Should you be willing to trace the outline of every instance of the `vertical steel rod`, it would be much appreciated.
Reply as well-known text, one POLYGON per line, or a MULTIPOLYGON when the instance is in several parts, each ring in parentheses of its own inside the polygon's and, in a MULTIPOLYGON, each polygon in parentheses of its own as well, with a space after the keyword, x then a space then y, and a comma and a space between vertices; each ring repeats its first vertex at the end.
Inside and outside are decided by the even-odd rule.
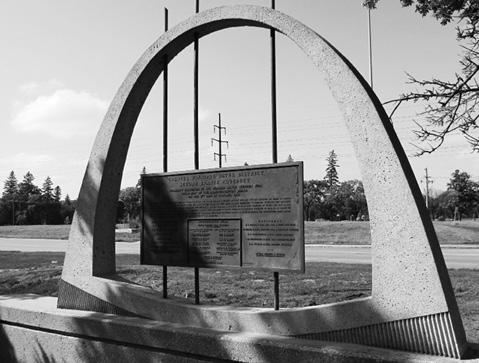
MULTIPOLYGON (((163 59, 164 64, 163 81, 163 171, 166 172, 168 171, 168 55, 165 55, 163 59)), ((168 31, 168 9, 166 8, 164 9, 165 23, 165 32, 168 31)))
MULTIPOLYGON (((194 36, 194 136, 195 156, 194 154, 195 162, 195 169, 199 169, 199 75, 199 46, 198 33, 195 33, 194 36)), ((200 12, 199 11, 199 0, 196 0, 196 13, 200 12)))
MULTIPOLYGON (((168 57, 169 56, 165 55, 163 61, 164 61, 163 84, 163 171, 166 172, 168 171, 168 57)), ((168 267, 163 265, 163 298, 168 298, 168 267)), ((165 32, 168 31, 168 10, 166 7, 164 10, 165 32)))
POLYGON ((194 269, 195 295, 195 304, 198 305, 200 304, 200 300, 199 296, 200 292, 199 285, 199 268, 195 267, 194 269))
POLYGON ((369 65, 369 82, 372 89, 373 87, 373 68, 372 61, 373 63, 372 52, 372 42, 371 23, 371 12, 369 8, 368 10, 368 35, 369 65))
POLYGON ((280 305, 279 296, 279 272, 275 271, 273 272, 274 282, 274 310, 279 310, 280 305))
POLYGON ((199 47, 198 36, 195 32, 194 51, 195 55, 194 66, 194 140, 195 150, 194 155, 195 169, 199 169, 199 121, 198 123, 199 118, 198 93, 198 75, 199 59, 198 55, 199 47))
MULTIPOLYGON (((199 37, 197 33, 195 33, 194 38, 194 104, 194 130, 195 158, 195 169, 198 170, 199 168, 199 112, 198 114, 199 107, 198 103, 199 87, 198 83, 199 63, 199 37)), ((200 304, 199 293, 199 268, 195 267, 194 269, 195 279, 195 304, 200 304)), ((195 12, 199 14, 199 0, 196 0, 195 12)))
MULTIPOLYGON (((275 30, 273 29, 270 30, 271 44, 271 95, 272 129, 272 155, 273 163, 278 163, 277 148, 277 110, 276 87, 276 53, 275 30)), ((272 0, 272 9, 275 9, 275 0, 272 0)))
POLYGON ((167 299, 168 297, 168 268, 167 266, 163 266, 163 298, 167 299))
MULTIPOLYGON (((273 164, 278 162, 277 148, 278 150, 277 141, 277 110, 276 87, 276 53, 275 30, 273 29, 270 30, 271 44, 271 95, 272 117, 272 154, 273 164)), ((274 271, 274 309, 279 311, 279 273, 274 271)), ((275 8, 275 0, 272 0, 272 4, 271 6, 274 11, 275 8)))

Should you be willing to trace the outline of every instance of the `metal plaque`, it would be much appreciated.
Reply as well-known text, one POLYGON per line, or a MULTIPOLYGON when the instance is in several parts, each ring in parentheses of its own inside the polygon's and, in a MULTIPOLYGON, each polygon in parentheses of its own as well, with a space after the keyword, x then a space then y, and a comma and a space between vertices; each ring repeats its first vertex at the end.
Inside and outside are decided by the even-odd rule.
POLYGON ((152 265, 200 267, 217 267, 304 271, 303 171, 303 162, 289 162, 287 163, 215 169, 177 173, 149 174, 142 175, 142 226, 141 263, 152 265))

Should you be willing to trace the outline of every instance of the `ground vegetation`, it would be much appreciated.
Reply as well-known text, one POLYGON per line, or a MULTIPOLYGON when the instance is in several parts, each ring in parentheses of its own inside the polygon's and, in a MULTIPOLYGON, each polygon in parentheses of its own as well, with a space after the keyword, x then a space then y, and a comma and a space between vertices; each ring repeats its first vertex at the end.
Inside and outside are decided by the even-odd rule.
MULTIPOLYGON (((306 263, 306 274, 282 274, 280 282, 280 298, 281 308, 290 308, 305 307, 356 299, 371 295, 371 264, 306 263)), ((247 307, 273 307, 272 287, 273 283, 272 273, 250 270, 234 271, 214 269, 201 269, 200 300, 202 304, 247 307)), ((40 253, 4 252, 0 251, 0 295, 31 293, 46 296, 57 296, 58 288, 64 257, 64 253, 40 253)), ((449 271, 469 342, 479 343, 479 295, 479 270, 461 269, 449 271)), ((158 278, 162 266, 139 266, 139 255, 117 255, 117 270, 119 275, 128 280, 155 290, 162 291, 162 280, 158 278)), ((169 295, 186 298, 194 302, 194 269, 169 267, 168 290, 169 295)))

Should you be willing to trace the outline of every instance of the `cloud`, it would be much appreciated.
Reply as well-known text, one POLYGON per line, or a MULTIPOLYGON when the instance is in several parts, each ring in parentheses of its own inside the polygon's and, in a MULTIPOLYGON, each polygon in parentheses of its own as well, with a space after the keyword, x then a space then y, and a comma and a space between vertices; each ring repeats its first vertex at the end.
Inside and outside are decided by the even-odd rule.
POLYGON ((23 152, 16 154, 11 161, 16 165, 23 165, 21 166, 28 165, 38 163, 49 162, 53 160, 53 159, 50 155, 46 154, 31 154, 23 152))
MULTIPOLYGON (((203 122, 201 123, 214 119, 213 116, 215 113, 213 110, 205 108, 200 106, 199 111, 199 113, 198 118, 199 116, 199 122, 203 122)), ((217 113, 216 115, 216 121, 217 119, 217 113)))
MULTIPOLYGON (((202 124, 208 122, 212 125, 217 122, 218 118, 217 113, 216 113, 211 109, 206 108, 202 106, 199 106, 198 119, 199 123, 202 124)), ((183 116, 184 117, 179 118, 179 122, 192 127, 193 123, 193 110, 190 111, 192 112, 188 114, 183 116)))
POLYGON ((30 82, 22 85, 18 88, 20 92, 20 93, 28 95, 34 94, 40 92, 52 91, 63 87, 63 83, 55 79, 51 79, 51 80, 44 82, 30 82))
MULTIPOLYGON (((107 109, 108 104, 94 95, 85 91, 76 91, 68 89, 60 89, 46 96, 40 96, 28 103, 17 103, 11 124, 16 131, 28 133, 41 133, 46 134, 63 139, 94 134, 96 132, 107 109)), ((36 84, 24 85, 24 92, 34 91, 36 84)))

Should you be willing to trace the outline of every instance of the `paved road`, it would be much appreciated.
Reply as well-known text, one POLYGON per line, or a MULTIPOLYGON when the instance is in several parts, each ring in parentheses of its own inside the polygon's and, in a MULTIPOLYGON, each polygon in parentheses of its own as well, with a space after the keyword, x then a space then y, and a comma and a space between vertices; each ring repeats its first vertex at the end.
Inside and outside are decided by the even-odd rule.
MULTIPOLYGON (((355 263, 371 263, 371 250, 369 246, 333 246, 311 245, 306 245, 306 261, 311 262, 326 262, 355 263)), ((456 245, 442 246, 443 254, 448 268, 464 268, 479 269, 479 246, 465 246, 460 248, 456 245)))
MULTIPOLYGON (((34 252, 38 251, 45 252, 65 252, 67 247, 67 240, 45 239, 20 239, 0 238, 0 251, 11 251, 34 252)), ((118 242, 116 244, 116 249, 117 253, 140 253, 140 249, 139 242, 134 243, 118 242)))
MULTIPOLYGON (((352 263, 371 263, 371 251, 369 246, 335 246, 313 245, 306 245, 306 262, 329 262, 352 263)), ((0 251, 21 251, 25 252, 40 251, 65 252, 68 241, 60 240, 13 239, 0 238, 0 251)), ((443 246, 443 252, 448 268, 470 268, 479 269, 479 246, 469 246, 466 248, 457 248, 457 246, 443 246)), ((116 242, 116 249, 117 253, 127 253, 140 254, 140 249, 139 242, 133 243, 128 243, 116 242)))

